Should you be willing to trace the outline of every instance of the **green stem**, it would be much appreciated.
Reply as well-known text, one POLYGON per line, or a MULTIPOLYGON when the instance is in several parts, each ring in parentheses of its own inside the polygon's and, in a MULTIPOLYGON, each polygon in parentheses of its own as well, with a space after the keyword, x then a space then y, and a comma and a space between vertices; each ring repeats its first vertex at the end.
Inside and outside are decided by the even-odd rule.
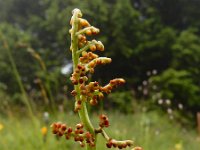
POLYGON ((93 41, 88 41, 88 44, 86 45, 82 48, 76 52, 79 56, 83 51, 87 51, 90 47, 90 46, 96 44, 100 44, 95 40, 91 40, 93 41))
POLYGON ((87 51, 92 44, 90 43, 88 44, 76 52, 79 56, 83 51, 87 51))
POLYGON ((13 68, 13 72, 15 76, 21 92, 22 93, 22 97, 23 101, 27 107, 29 112, 30 117, 34 120, 35 119, 34 116, 31 105, 30 103, 27 95, 22 82, 21 79, 21 78, 18 71, 12 55, 10 49, 6 40, 5 41, 2 35, 1 35, 3 39, 4 48, 6 49, 8 56, 8 60, 9 58, 12 68, 13 68))
POLYGON ((46 81, 44 85, 45 87, 45 89, 49 97, 50 101, 50 106, 52 109, 53 113, 57 112, 56 111, 55 104, 55 102, 53 98, 52 91, 50 86, 49 75, 46 65, 41 57, 33 48, 29 47, 28 46, 27 51, 30 52, 33 57, 36 58, 36 61, 37 59, 39 63, 41 68, 44 73, 46 77, 46 81))
MULTIPOLYGON (((78 31, 78 11, 75 11, 73 15, 72 31, 71 36, 71 42, 72 52, 73 68, 74 71, 77 66, 79 61, 79 54, 77 54, 78 48, 78 38, 76 34, 78 31)), ((89 131, 95 138, 95 131, 93 126, 90 120, 87 109, 86 104, 87 103, 83 101, 81 105, 81 110, 78 111, 81 122, 83 123, 87 131, 89 131)), ((80 99, 81 93, 80 95, 80 90, 79 85, 75 85, 74 88, 76 90, 77 94, 76 99, 80 99)), ((95 146, 91 148, 88 144, 86 150, 96 150, 96 143, 95 141, 95 146)))
POLYGON ((101 132, 103 137, 108 141, 111 139, 109 137, 103 129, 102 128, 102 132, 101 132))
POLYGON ((57 112, 56 111, 55 105, 56 107, 55 103, 52 93, 52 91, 50 87, 50 82, 47 76, 45 87, 46 85, 46 89, 49 96, 50 101, 51 105, 50 103, 53 113, 57 112))

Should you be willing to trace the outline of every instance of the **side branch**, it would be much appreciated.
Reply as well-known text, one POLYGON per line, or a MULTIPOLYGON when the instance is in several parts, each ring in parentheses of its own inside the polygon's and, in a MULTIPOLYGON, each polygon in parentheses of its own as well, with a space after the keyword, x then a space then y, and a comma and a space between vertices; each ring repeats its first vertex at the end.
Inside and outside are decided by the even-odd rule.
POLYGON ((90 35, 89 32, 88 31, 92 32, 90 33, 92 34, 93 33, 97 33, 95 34, 99 33, 99 29, 92 26, 88 27, 85 28, 80 30, 81 31, 76 32, 76 36, 80 35, 78 34, 82 34, 86 33, 86 34, 90 35), (88 33, 87 33, 87 32, 88 32, 88 33))
POLYGON ((104 137, 107 142, 106 146, 109 148, 113 147, 112 146, 116 148, 117 146, 120 150, 122 148, 131 147, 133 145, 133 141, 129 140, 126 140, 120 141, 110 138, 105 131, 106 130, 103 130, 100 126, 100 128, 95 130, 96 134, 101 133, 103 137, 104 137))
POLYGON ((82 48, 76 52, 79 56, 81 53, 90 49, 90 50, 95 51, 97 49, 101 51, 105 50, 104 49, 104 47, 101 41, 91 40, 93 41, 88 41, 86 45, 82 48))

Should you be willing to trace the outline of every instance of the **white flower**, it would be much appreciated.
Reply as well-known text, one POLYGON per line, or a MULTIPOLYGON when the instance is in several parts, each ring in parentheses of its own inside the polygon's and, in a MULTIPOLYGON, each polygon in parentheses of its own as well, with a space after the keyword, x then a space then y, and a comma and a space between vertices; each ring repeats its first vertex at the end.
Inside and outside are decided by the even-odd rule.
POLYGON ((142 83, 145 87, 148 83, 145 79, 142 83))
POLYGON ((158 102, 159 105, 163 104, 163 99, 159 99, 158 102))
POLYGON ((173 112, 171 108, 168 108, 167 110, 168 114, 172 114, 172 112, 173 112))
POLYGON ((152 72, 153 75, 156 75, 157 74, 157 70, 155 68, 152 72))
POLYGON ((146 89, 144 89, 143 92, 144 95, 147 95, 148 94, 148 90, 146 89))
POLYGON ((173 117, 175 116, 171 115, 168 117, 172 120, 175 118, 173 117))
POLYGON ((166 99, 166 104, 169 105, 171 104, 171 101, 168 99, 166 99))
POLYGON ((138 86, 138 90, 141 91, 142 90, 142 86, 138 86))
POLYGON ((152 72, 148 71, 146 72, 147 76, 150 76, 152 74, 150 73, 152 72))
POLYGON ((178 107, 181 111, 183 108, 183 104, 179 103, 178 106, 178 107))
POLYGON ((48 112, 44 112, 43 116, 45 117, 43 118, 49 118, 49 113, 48 112))

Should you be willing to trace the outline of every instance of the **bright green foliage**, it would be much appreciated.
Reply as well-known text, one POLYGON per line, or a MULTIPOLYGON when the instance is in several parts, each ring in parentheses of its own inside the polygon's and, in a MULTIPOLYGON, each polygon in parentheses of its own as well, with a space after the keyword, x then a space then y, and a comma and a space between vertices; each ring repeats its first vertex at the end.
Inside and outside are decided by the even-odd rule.
POLYGON ((176 42, 173 46, 173 55, 172 66, 177 69, 187 70, 187 71, 191 73, 192 79, 197 85, 200 83, 199 78, 200 74, 200 70, 198 66, 199 66, 200 62, 200 39, 197 34, 195 29, 188 29, 188 30, 181 32, 179 36, 176 41, 176 42))
MULTIPOLYGON (((117 113, 108 113, 110 117, 112 123, 111 125, 113 129, 108 131, 110 135, 119 139, 127 138, 131 138, 135 139, 135 143, 140 144, 144 149, 149 150, 155 150, 155 146, 157 150, 175 149, 176 145, 181 145, 184 150, 198 150, 200 144, 197 138, 197 134, 195 134, 193 130, 184 128, 170 120, 164 115, 162 113, 152 112, 144 113, 146 112, 139 112, 134 114, 124 115, 117 113)), ((59 150, 80 150, 80 145, 71 141, 67 141, 63 138, 58 139, 51 134, 50 127, 46 126, 48 129, 47 138, 46 142, 43 141, 43 137, 41 132, 41 128, 45 126, 41 118, 37 120, 38 125, 36 128, 29 119, 21 117, 17 118, 12 117, 12 112, 10 118, 4 118, 1 116, 0 124, 3 125, 3 129, 0 132, 0 150, 13 150, 11 149, 19 150, 25 149, 32 150, 38 149, 59 150)), ((55 120, 66 121, 66 115, 70 117, 67 118, 71 125, 75 125, 78 121, 77 116, 72 115, 64 113, 54 116, 50 116, 50 121, 55 120)), ((104 139, 100 135, 99 138, 97 148, 100 150, 105 150, 106 148, 104 139)), ((96 115, 92 116, 92 120, 96 121, 96 115)), ((116 148, 112 148, 111 150, 116 150, 116 148)))
POLYGON ((190 108, 195 109, 199 108, 199 96, 198 94, 200 91, 198 86, 194 84, 194 82, 191 77, 191 74, 187 71, 183 70, 177 71, 179 70, 169 69, 165 71, 160 75, 155 77, 153 77, 151 78, 156 85, 160 88, 162 96, 162 98, 167 98, 171 99, 173 104, 176 104, 181 103, 185 105, 183 106, 190 108))

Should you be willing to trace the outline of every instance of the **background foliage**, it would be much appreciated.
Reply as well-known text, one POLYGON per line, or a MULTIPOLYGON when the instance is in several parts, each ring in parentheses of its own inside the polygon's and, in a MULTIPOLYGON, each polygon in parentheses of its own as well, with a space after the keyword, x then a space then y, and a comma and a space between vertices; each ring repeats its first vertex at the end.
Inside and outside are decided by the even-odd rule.
POLYGON ((175 1, 171 0, 108 0, 59 0, 55 1, 51 0, 0 0, 0 86, 0 95, 8 95, 4 100, 19 105, 23 105, 20 101, 20 91, 4 44, 7 43, 22 80, 25 89, 35 106, 45 103, 44 99, 47 98, 50 104, 54 103, 49 99, 51 99, 58 105, 67 103, 66 99, 70 99, 70 95, 64 93, 70 93, 69 74, 63 75, 60 70, 65 66, 70 64, 70 54, 69 50, 70 38, 68 31, 70 27, 69 22, 71 14, 71 10, 76 7, 80 8, 87 19, 100 29, 101 33, 98 38, 103 42, 106 48, 104 55, 113 58, 113 63, 105 67, 99 68, 94 78, 105 84, 110 78, 118 76, 125 77, 127 81, 125 88, 121 88, 121 91, 108 97, 110 100, 107 105, 118 107, 120 111, 126 112, 132 112, 125 103, 131 103, 136 98, 141 101, 150 101, 153 99, 149 96, 142 96, 137 88, 142 82, 148 78, 156 84, 160 89, 161 97, 171 99, 173 106, 180 103, 184 105, 186 113, 196 113, 200 107, 200 78, 199 80, 200 72, 200 30, 199 9, 200 1, 193 0, 189 1, 185 0, 179 0, 175 1), (41 69, 40 62, 26 50, 31 47, 41 58, 46 67, 46 71, 41 69), (147 71, 156 70, 157 74, 152 77, 147 77, 147 71), (38 85, 38 79, 42 80, 38 85), (126 90, 131 88, 131 92, 126 90), (46 98, 44 92, 44 91, 46 91, 46 98))

